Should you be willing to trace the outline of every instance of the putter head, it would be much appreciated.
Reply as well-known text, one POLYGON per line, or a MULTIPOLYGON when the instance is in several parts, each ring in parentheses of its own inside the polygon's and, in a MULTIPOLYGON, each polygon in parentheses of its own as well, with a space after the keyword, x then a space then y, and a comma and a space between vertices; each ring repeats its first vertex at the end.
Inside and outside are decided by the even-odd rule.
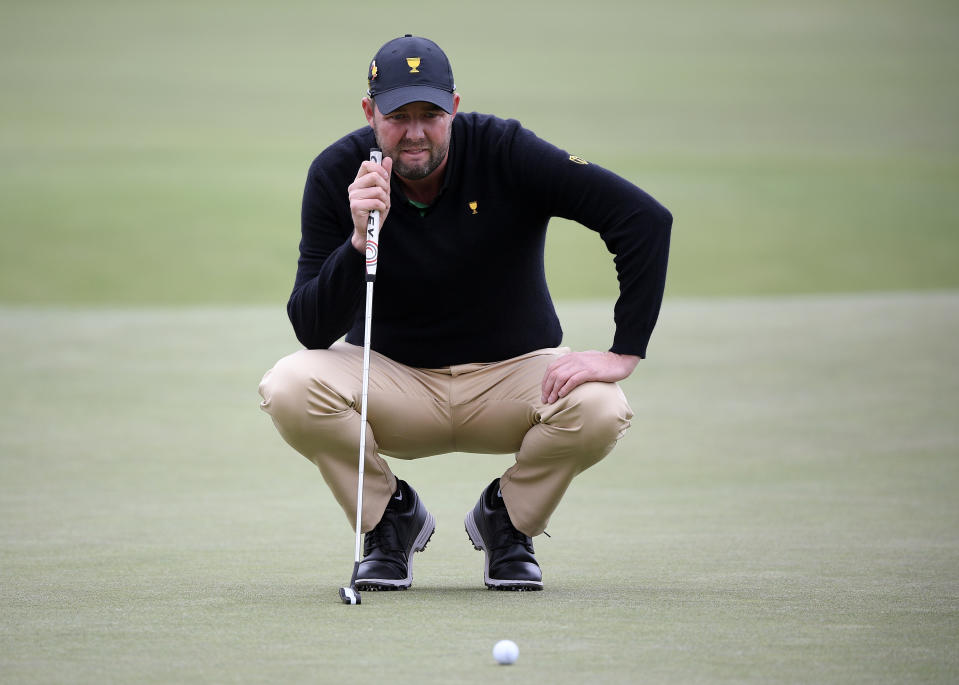
POLYGON ((339 590, 339 595, 343 604, 354 605, 361 604, 361 597, 359 591, 357 591, 355 587, 351 586, 352 587, 341 587, 339 590))

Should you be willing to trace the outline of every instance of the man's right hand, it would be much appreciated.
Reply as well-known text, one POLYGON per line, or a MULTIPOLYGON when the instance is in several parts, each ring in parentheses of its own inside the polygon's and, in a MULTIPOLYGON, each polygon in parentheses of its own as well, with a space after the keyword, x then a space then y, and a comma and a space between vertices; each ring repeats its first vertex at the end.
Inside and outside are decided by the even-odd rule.
POLYGON ((390 206, 390 178, 392 167, 392 158, 384 157, 381 165, 369 160, 362 163, 354 181, 349 187, 350 208, 353 220, 354 230, 351 240, 353 247, 363 255, 366 250, 366 232, 369 215, 374 210, 380 210, 380 228, 384 225, 390 206))

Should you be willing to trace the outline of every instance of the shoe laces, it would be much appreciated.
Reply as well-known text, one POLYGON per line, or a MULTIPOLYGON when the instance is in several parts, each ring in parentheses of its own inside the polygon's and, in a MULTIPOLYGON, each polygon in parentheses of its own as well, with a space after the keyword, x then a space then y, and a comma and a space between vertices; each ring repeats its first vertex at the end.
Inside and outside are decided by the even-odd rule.
POLYGON ((371 530, 365 534, 364 541, 364 556, 370 555, 374 550, 393 551, 402 551, 403 547, 400 543, 396 524, 389 509, 388 509, 379 523, 371 530))
POLYGON ((532 543, 530 538, 514 527, 504 507, 503 511, 497 511, 493 517, 494 521, 493 534, 494 542, 493 549, 499 549, 513 546, 517 544, 524 546, 531 553, 533 553, 532 543))

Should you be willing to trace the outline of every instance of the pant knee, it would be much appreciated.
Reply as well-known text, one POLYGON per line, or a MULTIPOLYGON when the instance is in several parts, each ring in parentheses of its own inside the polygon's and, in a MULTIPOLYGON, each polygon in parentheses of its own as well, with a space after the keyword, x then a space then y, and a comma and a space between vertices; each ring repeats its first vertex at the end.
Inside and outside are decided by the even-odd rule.
POLYGON ((280 361, 263 376, 259 386, 259 394, 263 397, 259 407, 271 416, 278 428, 295 424, 302 420, 301 414, 305 408, 303 401, 304 394, 302 378, 291 369, 286 357, 280 361))
POLYGON ((579 386, 567 396, 568 406, 549 422, 554 425, 563 425, 568 428, 572 429, 580 446, 588 451, 605 454, 625 433, 629 427, 633 413, 621 389, 614 383, 590 382, 579 386))
POLYGON ((279 428, 291 433, 302 432, 316 418, 352 410, 354 400, 335 390, 333 386, 320 378, 315 364, 306 363, 302 351, 283 358, 263 376, 259 386, 259 392, 262 398, 260 407, 270 415, 279 428))

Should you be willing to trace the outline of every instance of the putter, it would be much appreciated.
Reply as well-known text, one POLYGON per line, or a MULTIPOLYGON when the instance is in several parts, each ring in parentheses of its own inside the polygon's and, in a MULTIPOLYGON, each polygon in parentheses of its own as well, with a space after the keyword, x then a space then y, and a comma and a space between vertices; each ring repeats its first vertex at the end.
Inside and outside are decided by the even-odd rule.
MULTIPOLYGON (((369 366, 371 342, 372 307, 373 289, 376 273, 378 257, 378 235, 380 227, 380 214, 377 209, 369 213, 367 229, 366 252, 366 298, 361 400, 361 420, 358 465, 358 475, 354 565, 350 585, 339 589, 339 596, 344 604, 353 605, 361 605, 361 596, 356 587, 356 578, 361 558, 361 528, 365 459, 367 418, 367 401, 369 381, 369 366)), ((382 163, 382 151, 377 148, 370 148, 370 161, 382 163)))

